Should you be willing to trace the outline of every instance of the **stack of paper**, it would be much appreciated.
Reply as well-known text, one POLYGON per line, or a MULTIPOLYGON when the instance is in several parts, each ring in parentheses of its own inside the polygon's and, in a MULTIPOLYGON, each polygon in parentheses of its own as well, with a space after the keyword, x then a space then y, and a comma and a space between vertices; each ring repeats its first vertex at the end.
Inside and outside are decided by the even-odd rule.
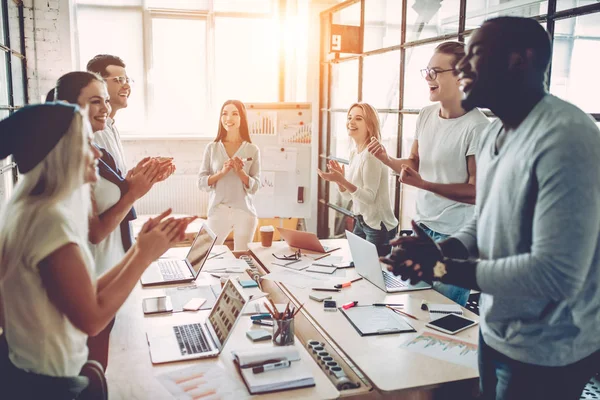
POLYGON ((255 394, 310 386, 314 386, 315 382, 310 370, 310 367, 301 361, 299 353, 294 347, 288 346, 289 347, 260 348, 248 350, 232 352, 234 358, 240 369, 242 377, 250 393, 255 394), (270 363, 285 360, 290 361, 290 366, 285 368, 276 369, 259 373, 253 372, 253 367, 270 363))

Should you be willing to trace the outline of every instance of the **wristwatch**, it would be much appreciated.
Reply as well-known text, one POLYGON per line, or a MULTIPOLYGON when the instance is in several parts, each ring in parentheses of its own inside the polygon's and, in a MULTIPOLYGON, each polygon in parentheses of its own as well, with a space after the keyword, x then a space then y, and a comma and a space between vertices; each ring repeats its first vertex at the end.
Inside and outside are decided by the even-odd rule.
POLYGON ((437 261, 433 269, 433 274, 434 278, 441 280, 443 276, 447 274, 446 264, 441 261, 437 261))

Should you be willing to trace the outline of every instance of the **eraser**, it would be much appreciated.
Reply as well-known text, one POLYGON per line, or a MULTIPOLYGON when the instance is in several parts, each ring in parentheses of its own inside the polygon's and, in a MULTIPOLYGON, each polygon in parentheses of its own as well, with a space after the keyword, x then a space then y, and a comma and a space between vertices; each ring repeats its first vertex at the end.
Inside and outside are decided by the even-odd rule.
POLYGON ((258 287, 258 285, 256 281, 252 280, 241 280, 239 281, 240 285, 244 288, 247 288, 258 287))

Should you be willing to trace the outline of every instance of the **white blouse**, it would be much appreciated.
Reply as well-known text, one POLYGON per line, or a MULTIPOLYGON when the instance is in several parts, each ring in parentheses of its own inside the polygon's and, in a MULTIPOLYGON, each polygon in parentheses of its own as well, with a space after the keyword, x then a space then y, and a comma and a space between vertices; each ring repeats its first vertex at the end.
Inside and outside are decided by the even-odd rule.
POLYGON ((210 217, 216 206, 220 204, 223 204, 236 209, 244 210, 255 216, 257 215, 253 202, 253 195, 257 192, 260 187, 260 175, 261 171, 260 160, 260 152, 258 147, 254 144, 244 141, 240 147, 234 155, 243 159, 252 158, 252 161, 244 161, 244 171, 250 176, 248 188, 245 186, 234 170, 231 170, 213 185, 209 187, 208 182, 209 177, 219 172, 222 168, 225 162, 230 159, 222 142, 211 142, 206 146, 203 159, 198 178, 198 187, 202 190, 209 191, 209 203, 207 215, 210 217))
POLYGON ((389 188, 389 177, 388 168, 384 165, 368 151, 366 149, 359 153, 352 149, 350 156, 350 162, 349 167, 346 172, 346 179, 358 188, 353 194, 347 191, 340 192, 341 196, 347 200, 353 199, 352 212, 356 215, 361 215, 367 225, 373 229, 380 230, 382 221, 388 231, 398 226, 398 221, 394 215, 390 199, 389 188))

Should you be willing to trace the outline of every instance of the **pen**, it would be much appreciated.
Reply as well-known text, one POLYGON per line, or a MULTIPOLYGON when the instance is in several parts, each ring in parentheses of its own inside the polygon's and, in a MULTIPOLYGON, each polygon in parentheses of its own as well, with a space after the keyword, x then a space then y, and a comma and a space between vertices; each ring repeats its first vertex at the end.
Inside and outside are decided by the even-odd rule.
POLYGON ((285 368, 290 367, 290 362, 289 360, 286 360, 275 363, 267 364, 264 364, 260 366, 253 367, 252 370, 255 374, 273 370, 285 368))
POLYGON ((382 307, 389 306, 395 306, 399 307, 404 305, 402 304, 384 303, 373 303, 372 306, 382 307))
POLYGON ((339 289, 351 286, 351 284, 358 281, 363 279, 364 278, 361 277, 357 278, 348 282, 340 284, 336 284, 334 287, 339 289))
POLYGON ((251 161, 254 159, 251 157, 247 157, 249 158, 245 158, 241 160, 245 162, 246 161, 251 161))
POLYGON ((272 318, 271 314, 267 313, 260 313, 262 314, 253 315, 249 318, 254 321, 255 320, 270 319, 272 318))
POLYGON ((357 305, 358 303, 358 301, 353 301, 343 305, 342 308, 345 310, 349 309, 357 305))
POLYGON ((252 323, 256 325, 266 326, 273 327, 273 322, 258 320, 253 320, 252 323))
POLYGON ((222 276, 211 273, 209 274, 212 276, 220 279, 222 276))
POLYGON ((206 260, 209 260, 216 257, 220 256, 226 253, 226 251, 222 251, 224 252, 219 253, 209 256, 210 257, 206 260))
POLYGON ((412 315, 400 310, 396 309, 393 308, 387 305, 386 306, 386 307, 394 312, 404 315, 413 319, 418 320, 418 318, 412 315))
POLYGON ((312 288, 312 290, 317 291, 334 292, 340 292, 341 290, 342 289, 334 288, 312 288))

